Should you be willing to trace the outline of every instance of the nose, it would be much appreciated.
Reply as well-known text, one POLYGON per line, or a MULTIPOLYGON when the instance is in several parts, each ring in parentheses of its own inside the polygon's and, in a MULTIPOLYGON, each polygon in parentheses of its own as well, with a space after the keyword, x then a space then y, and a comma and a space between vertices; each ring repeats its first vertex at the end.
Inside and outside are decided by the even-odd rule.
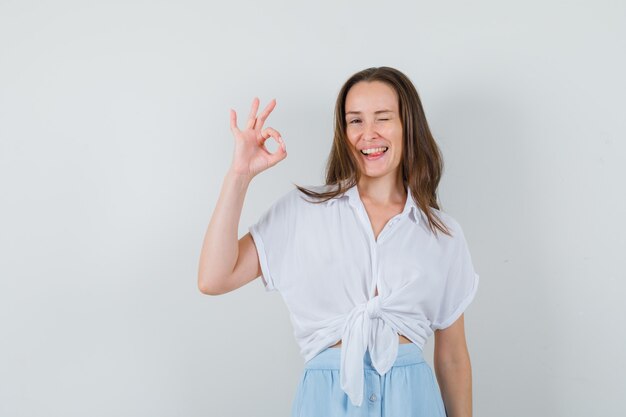
POLYGON ((363 138, 366 140, 372 140, 376 138, 378 136, 374 123, 370 122, 364 122, 363 127, 363 138))

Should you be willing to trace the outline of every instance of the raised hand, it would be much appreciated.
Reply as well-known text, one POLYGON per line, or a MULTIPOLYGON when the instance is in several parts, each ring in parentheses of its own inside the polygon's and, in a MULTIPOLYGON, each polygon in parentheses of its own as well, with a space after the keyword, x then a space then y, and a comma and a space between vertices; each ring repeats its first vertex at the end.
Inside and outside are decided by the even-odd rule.
POLYGON ((276 105, 276 101, 274 99, 269 103, 257 118, 257 113, 260 103, 258 98, 254 98, 251 109, 245 128, 241 131, 237 125, 237 115, 234 109, 230 109, 230 125, 235 141, 235 149, 231 169, 238 174, 249 176, 251 180, 257 174, 273 166, 283 159, 287 157, 286 146, 279 132, 271 127, 263 128, 264 123, 276 105), (265 141, 271 137, 281 145, 274 153, 270 153, 264 145, 265 141))

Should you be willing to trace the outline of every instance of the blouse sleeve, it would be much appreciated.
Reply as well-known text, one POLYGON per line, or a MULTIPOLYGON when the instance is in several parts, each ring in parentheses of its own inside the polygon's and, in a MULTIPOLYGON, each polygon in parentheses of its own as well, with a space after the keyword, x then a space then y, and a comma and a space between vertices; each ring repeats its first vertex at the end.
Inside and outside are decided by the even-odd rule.
POLYGON ((256 248, 262 273, 261 275, 266 291, 274 291, 279 289, 281 278, 281 272, 280 268, 287 245, 291 242, 294 229, 293 221, 295 218, 295 196, 292 190, 281 197, 262 214, 257 222, 249 226, 249 231, 254 241, 256 248))
POLYGON ((441 304, 435 317, 432 322, 432 329, 443 329, 450 326, 458 319, 475 297, 478 288, 479 276, 474 269, 471 256, 465 236, 461 227, 456 223, 453 245, 449 262, 449 268, 446 279, 444 291, 441 304))

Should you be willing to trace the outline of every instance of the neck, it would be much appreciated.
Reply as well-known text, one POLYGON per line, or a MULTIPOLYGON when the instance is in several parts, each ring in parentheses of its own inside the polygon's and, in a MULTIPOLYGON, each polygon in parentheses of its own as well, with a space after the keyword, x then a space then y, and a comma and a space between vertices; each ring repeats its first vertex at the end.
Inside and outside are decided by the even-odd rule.
POLYGON ((407 196, 406 189, 401 179, 390 177, 389 176, 376 178, 366 177, 362 176, 360 179, 357 187, 362 200, 366 200, 376 204, 384 205, 397 204, 402 204, 407 196))

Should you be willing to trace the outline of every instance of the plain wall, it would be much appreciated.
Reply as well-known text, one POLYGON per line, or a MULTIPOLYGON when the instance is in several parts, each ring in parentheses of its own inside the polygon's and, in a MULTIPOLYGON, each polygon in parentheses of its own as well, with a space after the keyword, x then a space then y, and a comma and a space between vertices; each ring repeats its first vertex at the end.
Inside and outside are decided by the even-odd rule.
MULTIPOLYGON (((445 156, 445 172, 439 188, 442 208, 458 220, 465 231, 481 285, 464 318, 473 371, 474 415, 486 417, 615 415, 624 412, 626 288, 625 98, 626 3, 617 1, 331 2, 256 1, 211 3, 198 1, 38 2, 0 0, 0 416, 288 416, 303 364, 280 293, 265 293, 260 278, 234 292, 216 297, 202 295, 197 288, 197 267, 202 240, 232 156, 234 142, 229 130, 229 108, 235 108, 244 120, 253 96, 260 96, 263 106, 274 97, 278 105, 266 124, 280 130, 287 144, 288 158, 252 180, 239 226, 241 237, 266 208, 294 185, 321 184, 331 142, 333 105, 341 84, 353 73, 369 66, 394 66, 409 75, 419 91, 431 129, 445 156)), ((432 366, 433 338, 424 349, 432 366)))

